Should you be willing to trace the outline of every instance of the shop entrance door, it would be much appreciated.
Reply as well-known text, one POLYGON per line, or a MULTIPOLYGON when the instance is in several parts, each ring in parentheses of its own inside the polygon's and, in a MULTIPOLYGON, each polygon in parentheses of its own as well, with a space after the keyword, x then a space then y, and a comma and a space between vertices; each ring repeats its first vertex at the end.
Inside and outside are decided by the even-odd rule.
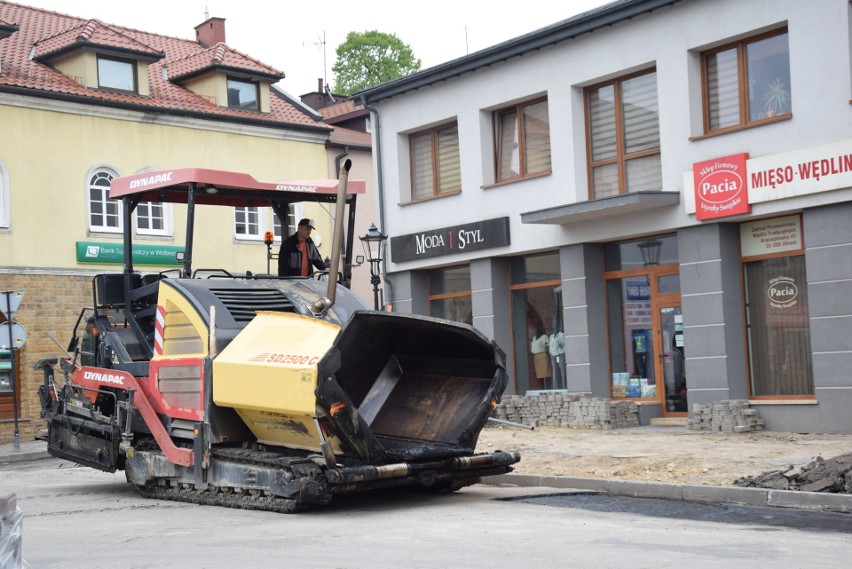
POLYGON ((655 312, 656 346, 656 377, 664 379, 660 382, 662 411, 663 416, 686 416, 688 412, 685 370, 683 323, 680 303, 668 305, 658 305, 655 312))

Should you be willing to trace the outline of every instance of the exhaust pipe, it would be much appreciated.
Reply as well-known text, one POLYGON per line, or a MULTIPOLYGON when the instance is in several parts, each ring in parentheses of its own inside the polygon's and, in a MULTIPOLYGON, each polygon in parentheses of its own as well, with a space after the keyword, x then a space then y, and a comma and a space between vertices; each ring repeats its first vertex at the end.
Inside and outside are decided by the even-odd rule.
POLYGON ((317 300, 312 306, 312 312, 317 315, 331 308, 334 304, 336 298, 337 278, 339 269, 344 227, 345 200, 348 180, 348 174, 352 164, 351 160, 347 159, 341 166, 339 172, 339 179, 335 213, 335 223, 333 237, 331 257, 331 266, 329 270, 327 296, 317 300))

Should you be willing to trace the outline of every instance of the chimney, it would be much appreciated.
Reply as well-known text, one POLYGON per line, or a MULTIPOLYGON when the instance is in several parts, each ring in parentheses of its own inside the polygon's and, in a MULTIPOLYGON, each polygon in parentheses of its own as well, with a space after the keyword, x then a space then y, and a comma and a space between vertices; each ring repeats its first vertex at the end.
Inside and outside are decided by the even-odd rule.
POLYGON ((225 43, 225 18, 220 18, 212 17, 196 27, 196 41, 206 48, 210 47, 219 43, 225 43))

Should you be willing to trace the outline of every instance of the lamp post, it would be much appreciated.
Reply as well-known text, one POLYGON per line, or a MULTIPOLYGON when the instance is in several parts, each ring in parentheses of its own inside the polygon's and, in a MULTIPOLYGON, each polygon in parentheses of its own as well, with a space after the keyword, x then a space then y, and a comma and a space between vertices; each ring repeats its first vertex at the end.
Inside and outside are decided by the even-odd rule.
POLYGON ((371 282, 373 286, 374 296, 374 309, 379 311, 379 285, 381 282, 379 266, 384 256, 384 249, 387 238, 373 223, 364 236, 358 237, 362 242, 365 255, 370 264, 371 282))

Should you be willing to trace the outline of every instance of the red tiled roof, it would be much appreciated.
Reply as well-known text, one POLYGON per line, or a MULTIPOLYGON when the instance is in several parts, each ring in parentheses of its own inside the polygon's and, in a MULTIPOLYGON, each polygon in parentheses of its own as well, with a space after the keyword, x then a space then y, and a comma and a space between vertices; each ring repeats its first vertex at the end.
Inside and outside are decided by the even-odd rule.
POLYGON ((103 23, 12 3, 0 0, 0 22, 8 22, 19 30, 0 41, 0 59, 2 63, 0 90, 11 90, 39 96, 71 98, 84 103, 88 100, 97 105, 112 105, 171 113, 191 114, 204 118, 255 122, 274 127, 296 126, 326 128, 290 102, 279 97, 270 97, 271 113, 261 113, 218 106, 215 102, 194 93, 171 81, 179 69, 190 69, 186 62, 195 62, 196 70, 204 69, 202 65, 223 67, 270 80, 282 77, 282 73, 222 44, 207 49, 196 42, 103 23), (43 58, 82 46, 102 50, 128 53, 147 61, 160 56, 148 65, 150 96, 102 91, 85 87, 76 78, 66 75, 30 56, 35 45, 35 57, 43 58), (164 65, 169 77, 164 79, 164 65))
POLYGON ((221 43, 203 50, 179 60, 171 62, 168 66, 168 73, 169 79, 174 81, 217 69, 240 70, 250 72, 255 75, 263 76, 270 79, 277 80, 284 77, 283 73, 221 43))
POLYGON ((97 20, 89 20, 77 26, 47 38, 39 40, 34 44, 33 58, 37 60, 46 60, 53 56, 82 47, 96 47, 136 54, 148 58, 160 59, 164 54, 138 41, 123 34, 120 30, 104 24, 97 20))

